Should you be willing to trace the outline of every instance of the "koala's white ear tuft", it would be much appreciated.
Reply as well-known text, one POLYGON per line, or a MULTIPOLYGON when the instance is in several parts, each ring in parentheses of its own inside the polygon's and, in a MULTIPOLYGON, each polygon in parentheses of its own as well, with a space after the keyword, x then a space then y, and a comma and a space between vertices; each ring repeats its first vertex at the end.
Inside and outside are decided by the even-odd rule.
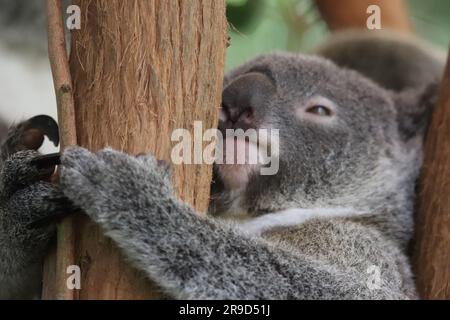
POLYGON ((419 89, 411 89, 400 92, 396 92, 392 94, 396 109, 397 109, 397 119, 400 135, 406 140, 422 135, 426 129, 430 119, 432 112, 437 101, 439 85, 437 81, 436 83, 429 84, 419 89))

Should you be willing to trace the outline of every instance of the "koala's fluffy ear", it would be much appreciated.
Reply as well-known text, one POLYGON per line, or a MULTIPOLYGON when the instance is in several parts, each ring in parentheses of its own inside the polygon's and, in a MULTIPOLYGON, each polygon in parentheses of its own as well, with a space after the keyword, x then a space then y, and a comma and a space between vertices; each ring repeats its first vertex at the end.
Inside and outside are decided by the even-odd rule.
POLYGON ((397 109, 397 119, 400 135, 406 140, 408 140, 424 133, 431 117, 432 112, 437 101, 439 86, 437 81, 420 89, 411 89, 400 92, 393 93, 394 102, 397 109))

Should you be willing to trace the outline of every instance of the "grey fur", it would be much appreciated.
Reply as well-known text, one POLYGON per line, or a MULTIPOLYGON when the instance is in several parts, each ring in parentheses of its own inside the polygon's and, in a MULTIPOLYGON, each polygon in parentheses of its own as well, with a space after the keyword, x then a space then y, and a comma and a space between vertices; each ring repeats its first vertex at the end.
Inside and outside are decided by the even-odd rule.
POLYGON ((31 163, 40 154, 33 150, 18 151, 23 148, 23 140, 24 128, 29 128, 30 120, 9 129, 0 149, 0 272, 0 299, 22 299, 39 298, 42 275, 42 263, 52 237, 54 233, 54 224, 48 224, 33 226, 34 223, 46 218, 73 211, 70 203, 57 186, 46 181, 54 171, 54 167, 39 168, 31 163))
MULTIPOLYGON (((82 148, 72 148, 66 151, 62 160, 61 186, 66 195, 83 208, 123 250, 136 267, 144 271, 173 297, 183 299, 318 299, 385 298, 396 299, 407 297, 399 288, 404 283, 389 283, 387 278, 380 290, 370 290, 366 284, 368 278, 357 270, 357 266, 331 264, 325 259, 319 259, 287 243, 247 236, 239 232, 231 225, 198 215, 188 206, 177 199, 173 192, 168 171, 160 167, 152 156, 137 158, 112 150, 104 150, 94 154, 82 148)), ((354 227, 353 237, 348 242, 366 240, 369 249, 375 252, 373 263, 379 261, 390 265, 395 253, 387 253, 378 243, 377 234, 354 227)), ((395 268, 389 278, 401 278, 395 268)), ((344 254, 359 256, 350 250, 344 254)))
MULTIPOLYGON (((339 67, 330 61, 317 57, 281 53, 258 57, 228 74, 225 79, 224 98, 232 89, 250 101, 259 101, 254 107, 255 128, 280 128, 280 170, 276 176, 252 175, 244 191, 230 190, 224 187, 217 169, 209 217, 203 217, 177 198, 172 189, 169 170, 150 155, 136 158, 117 151, 106 149, 95 154, 78 147, 70 148, 63 154, 61 168, 61 191, 77 206, 83 209, 122 249, 131 262, 174 298, 241 299, 396 299, 417 298, 407 252, 413 228, 414 187, 421 163, 422 138, 427 121, 418 121, 428 114, 436 90, 425 83, 411 90, 393 92, 379 86, 359 73, 339 67), (366 215, 345 218, 315 219, 296 226, 273 229, 259 236, 252 236, 236 227, 236 222, 215 218, 233 216, 236 210, 250 218, 290 208, 317 208, 339 206, 353 207, 366 215), (338 105, 335 126, 326 126, 295 118, 295 107, 314 95, 323 95, 338 105), (260 74, 266 89, 269 82, 276 88, 273 92, 256 92, 258 87, 247 83, 236 85, 236 81, 249 72, 260 74), (368 270, 373 265, 381 270, 380 288, 370 290, 368 270)), ((14 249, 18 242, 7 236, 14 245, 3 246, 7 256, 13 257, 0 270, 9 270, 25 260, 14 257, 14 249)), ((7 196, 0 212, 3 220, 22 215, 4 205, 10 200, 7 196)), ((18 185, 11 177, 14 169, 4 169, 3 185, 18 185)), ((8 235, 16 228, 23 232, 23 223, 15 220, 1 233, 8 235)), ((27 162, 20 157, 10 159, 9 166, 23 167, 27 162)), ((41 199, 41 193, 30 193, 29 198, 41 199)))
POLYGON ((42 179, 49 176, 51 169, 38 169, 29 163, 38 153, 34 151, 21 151, 2 164, 1 171, 0 198, 0 257, 0 299, 29 298, 39 297, 39 290, 41 282, 41 270, 44 255, 47 251, 50 240, 54 233, 54 225, 45 225, 41 227, 31 227, 32 223, 47 217, 64 213, 70 208, 69 203, 60 190, 49 182, 42 181, 42 179))

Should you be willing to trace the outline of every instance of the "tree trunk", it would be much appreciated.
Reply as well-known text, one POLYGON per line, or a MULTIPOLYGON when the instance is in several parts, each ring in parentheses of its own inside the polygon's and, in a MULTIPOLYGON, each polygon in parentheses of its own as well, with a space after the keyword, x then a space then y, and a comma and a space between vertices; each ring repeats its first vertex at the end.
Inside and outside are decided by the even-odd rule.
POLYGON ((450 54, 441 88, 440 97, 428 130, 425 147, 425 156, 421 182, 421 190, 419 198, 419 207, 416 225, 417 233, 417 239, 415 263, 416 267, 418 289, 422 297, 428 299, 450 299, 450 164, 450 54))
MULTIPOLYGON (((95 150, 108 146, 134 154, 145 152, 154 154, 157 158, 170 160, 171 143, 170 138, 172 131, 177 128, 185 128, 192 131, 195 119, 202 121, 204 130, 216 127, 218 112, 220 105, 227 31, 224 1, 106 0, 79 0, 74 3, 80 6, 82 19, 81 29, 73 32, 70 62, 74 88, 77 140, 79 145, 95 150)), ((81 290, 75 292, 74 299, 143 299, 160 297, 158 290, 137 271, 130 267, 112 242, 104 237, 98 227, 85 217, 78 217, 74 223, 74 248, 58 247, 58 251, 76 256, 73 264, 81 267, 81 290)), ((208 207, 211 173, 211 167, 206 165, 183 165, 174 167, 174 183, 180 197, 202 212, 208 207)), ((59 282, 57 287, 65 287, 67 283, 59 282)))
POLYGON ((366 9, 371 5, 376 5, 380 7, 381 11, 381 17, 382 29, 391 29, 406 32, 412 32, 412 27, 409 19, 407 7, 404 0, 342 0, 338 1, 334 0, 316 0, 316 4, 322 16, 327 23, 331 30, 335 30, 351 28, 359 28, 357 29, 367 28, 367 20, 369 16, 366 9))

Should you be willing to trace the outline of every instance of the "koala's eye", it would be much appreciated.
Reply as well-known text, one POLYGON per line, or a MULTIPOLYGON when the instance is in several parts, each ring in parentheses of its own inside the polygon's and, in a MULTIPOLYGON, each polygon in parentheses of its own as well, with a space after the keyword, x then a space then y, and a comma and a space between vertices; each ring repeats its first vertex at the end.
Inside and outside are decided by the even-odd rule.
POLYGON ((295 111, 296 116, 299 120, 306 121, 317 122, 315 123, 326 124, 333 123, 335 120, 338 108, 338 107, 334 102, 327 98, 323 96, 314 96, 302 103, 295 106, 296 110, 295 111))
POLYGON ((323 105, 315 105, 306 109, 306 112, 316 115, 321 116, 332 116, 333 114, 332 110, 329 108, 323 105))

